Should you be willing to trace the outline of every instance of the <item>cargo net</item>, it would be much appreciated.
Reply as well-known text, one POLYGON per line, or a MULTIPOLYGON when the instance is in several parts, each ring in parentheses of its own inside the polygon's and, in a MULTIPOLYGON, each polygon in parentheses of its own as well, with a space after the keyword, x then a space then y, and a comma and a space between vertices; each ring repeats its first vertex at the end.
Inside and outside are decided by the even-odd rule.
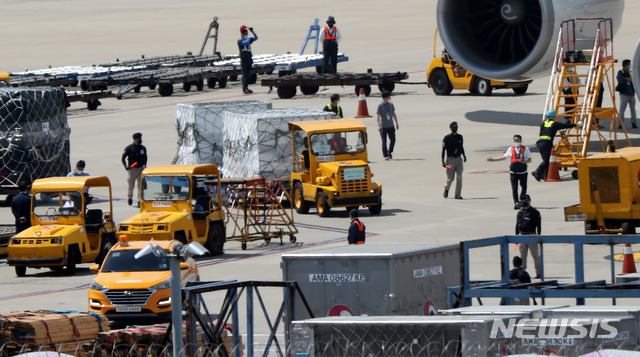
MULTIPOLYGON (((296 108, 278 109, 257 112, 226 112, 224 120, 224 151, 222 171, 225 177, 263 177, 268 181, 288 177, 293 168, 292 139, 288 127, 288 122, 332 119, 336 117, 334 113, 315 110, 296 108)), ((302 141, 296 143, 296 147, 302 147, 302 141)))
POLYGON ((185 165, 202 164, 214 164, 222 167, 223 159, 223 136, 224 112, 249 111, 264 111, 272 108, 271 103, 256 101, 233 101, 231 102, 213 102, 189 104, 176 104, 176 127, 178 139, 177 146, 177 151, 172 163, 185 165))
POLYGON ((529 344, 523 339, 484 339, 480 341, 462 337, 455 327, 437 324, 430 326, 406 324, 385 324, 357 325, 336 323, 330 325, 316 326, 314 331, 305 328, 299 329, 294 328, 292 332, 292 343, 289 347, 290 355, 312 355, 318 357, 383 356, 403 356, 407 357, 430 356, 504 356, 512 354, 574 356, 586 354, 597 351, 616 350, 639 351, 640 346, 628 340, 597 343, 590 341, 580 341, 574 345, 568 346, 529 344), (307 343, 312 335, 313 343, 307 343))
POLYGON ((33 88, 4 88, 0 89, 0 160, 0 168, 2 175, 0 185, 4 188, 17 186, 18 182, 23 181, 30 183, 39 178, 54 176, 65 176, 70 170, 70 150, 69 137, 70 131, 67 121, 67 112, 68 102, 64 88, 43 88, 35 87, 33 88))

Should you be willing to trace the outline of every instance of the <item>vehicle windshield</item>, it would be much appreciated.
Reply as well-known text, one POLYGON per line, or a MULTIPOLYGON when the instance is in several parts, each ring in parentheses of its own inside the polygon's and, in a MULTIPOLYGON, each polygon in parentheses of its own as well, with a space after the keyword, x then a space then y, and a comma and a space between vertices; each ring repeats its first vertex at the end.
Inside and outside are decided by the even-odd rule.
POLYGON ((311 148, 311 152, 316 155, 353 154, 363 152, 365 148, 364 132, 360 131, 347 131, 343 132, 338 132, 314 134, 310 136, 311 148))
POLYGON ((103 264, 102 272, 125 272, 148 271, 168 271, 169 269, 168 257, 158 257, 155 255, 150 253, 136 259, 134 256, 140 249, 128 249, 126 250, 115 250, 111 252, 105 260, 103 264))
POLYGON ((82 196, 80 192, 68 191, 53 191, 51 192, 40 192, 33 200, 33 210, 34 214, 41 217, 46 216, 52 217, 57 216, 74 216, 79 215, 83 208, 82 196))
POLYGON ((146 201, 171 201, 186 200, 189 198, 190 188, 190 179, 186 176, 153 175, 155 176, 145 176, 142 182, 142 199, 146 201))

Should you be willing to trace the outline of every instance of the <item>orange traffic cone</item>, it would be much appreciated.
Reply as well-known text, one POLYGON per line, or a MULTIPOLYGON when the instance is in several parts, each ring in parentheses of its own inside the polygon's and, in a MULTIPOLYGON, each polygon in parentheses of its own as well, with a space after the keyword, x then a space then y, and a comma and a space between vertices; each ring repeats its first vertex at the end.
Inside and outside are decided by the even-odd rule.
POLYGON ((625 246, 623 256, 623 264, 622 271, 621 275, 636 273, 636 269, 633 254, 630 243, 626 243, 625 246))
POLYGON ((560 182, 562 181, 559 176, 559 168, 557 158, 555 154, 555 150, 552 149, 549 161, 549 164, 547 172, 547 177, 545 181, 546 182, 560 182))
POLYGON ((368 112, 368 109, 366 101, 366 97, 364 88, 360 88, 359 96, 358 109, 357 114, 354 118, 369 118, 371 117, 368 112))

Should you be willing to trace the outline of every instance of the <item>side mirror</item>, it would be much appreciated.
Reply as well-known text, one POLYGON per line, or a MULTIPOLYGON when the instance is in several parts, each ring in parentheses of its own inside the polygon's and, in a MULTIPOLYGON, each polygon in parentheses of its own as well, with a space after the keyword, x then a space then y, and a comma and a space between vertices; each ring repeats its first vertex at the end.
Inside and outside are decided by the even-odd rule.
POLYGON ((95 272, 99 271, 100 267, 100 265, 99 264, 96 264, 92 265, 89 269, 91 270, 89 271, 93 271, 95 272))
POLYGON ((184 262, 180 262, 180 270, 186 270, 190 268, 188 267, 190 267, 188 263, 184 262))

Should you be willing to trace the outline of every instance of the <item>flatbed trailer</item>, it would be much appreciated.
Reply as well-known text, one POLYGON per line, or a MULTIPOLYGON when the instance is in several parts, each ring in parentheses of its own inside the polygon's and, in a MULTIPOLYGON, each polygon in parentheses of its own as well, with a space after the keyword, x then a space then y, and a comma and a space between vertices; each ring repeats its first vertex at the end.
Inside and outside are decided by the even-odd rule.
MULTIPOLYGON (((185 92, 189 92, 192 86, 196 87, 197 91, 202 91, 206 82, 208 88, 213 88, 218 84, 221 88, 225 88, 227 83, 228 78, 239 75, 241 71, 239 67, 231 66, 214 66, 210 67, 173 67, 145 70, 125 72, 120 72, 115 74, 88 79, 87 82, 90 88, 104 88, 111 85, 116 85, 121 87, 115 96, 120 100, 124 94, 132 90, 137 93, 141 87, 146 86, 153 90, 158 86, 158 91, 161 96, 169 96, 173 94, 173 86, 180 83, 185 92)), ((254 66, 251 73, 255 75, 260 74, 271 73, 272 69, 267 66, 254 66)))
POLYGON ((101 105, 100 99, 112 97, 115 97, 115 95, 112 91, 106 90, 100 90, 96 91, 67 91, 67 95, 69 102, 86 102, 88 110, 92 111, 97 109, 97 107, 101 105))
POLYGON ((371 85, 378 85, 379 90, 393 92, 396 83, 408 78, 407 72, 383 73, 373 73, 370 69, 365 73, 334 73, 314 74, 310 73, 298 74, 294 74, 277 78, 272 78, 261 80, 261 86, 269 86, 271 91, 273 87, 277 88, 278 97, 282 99, 286 99, 294 97, 296 93, 296 87, 300 87, 300 91, 306 95, 316 94, 320 86, 337 86, 354 85, 356 95, 359 95, 360 89, 364 89, 366 97, 371 93, 371 85))

